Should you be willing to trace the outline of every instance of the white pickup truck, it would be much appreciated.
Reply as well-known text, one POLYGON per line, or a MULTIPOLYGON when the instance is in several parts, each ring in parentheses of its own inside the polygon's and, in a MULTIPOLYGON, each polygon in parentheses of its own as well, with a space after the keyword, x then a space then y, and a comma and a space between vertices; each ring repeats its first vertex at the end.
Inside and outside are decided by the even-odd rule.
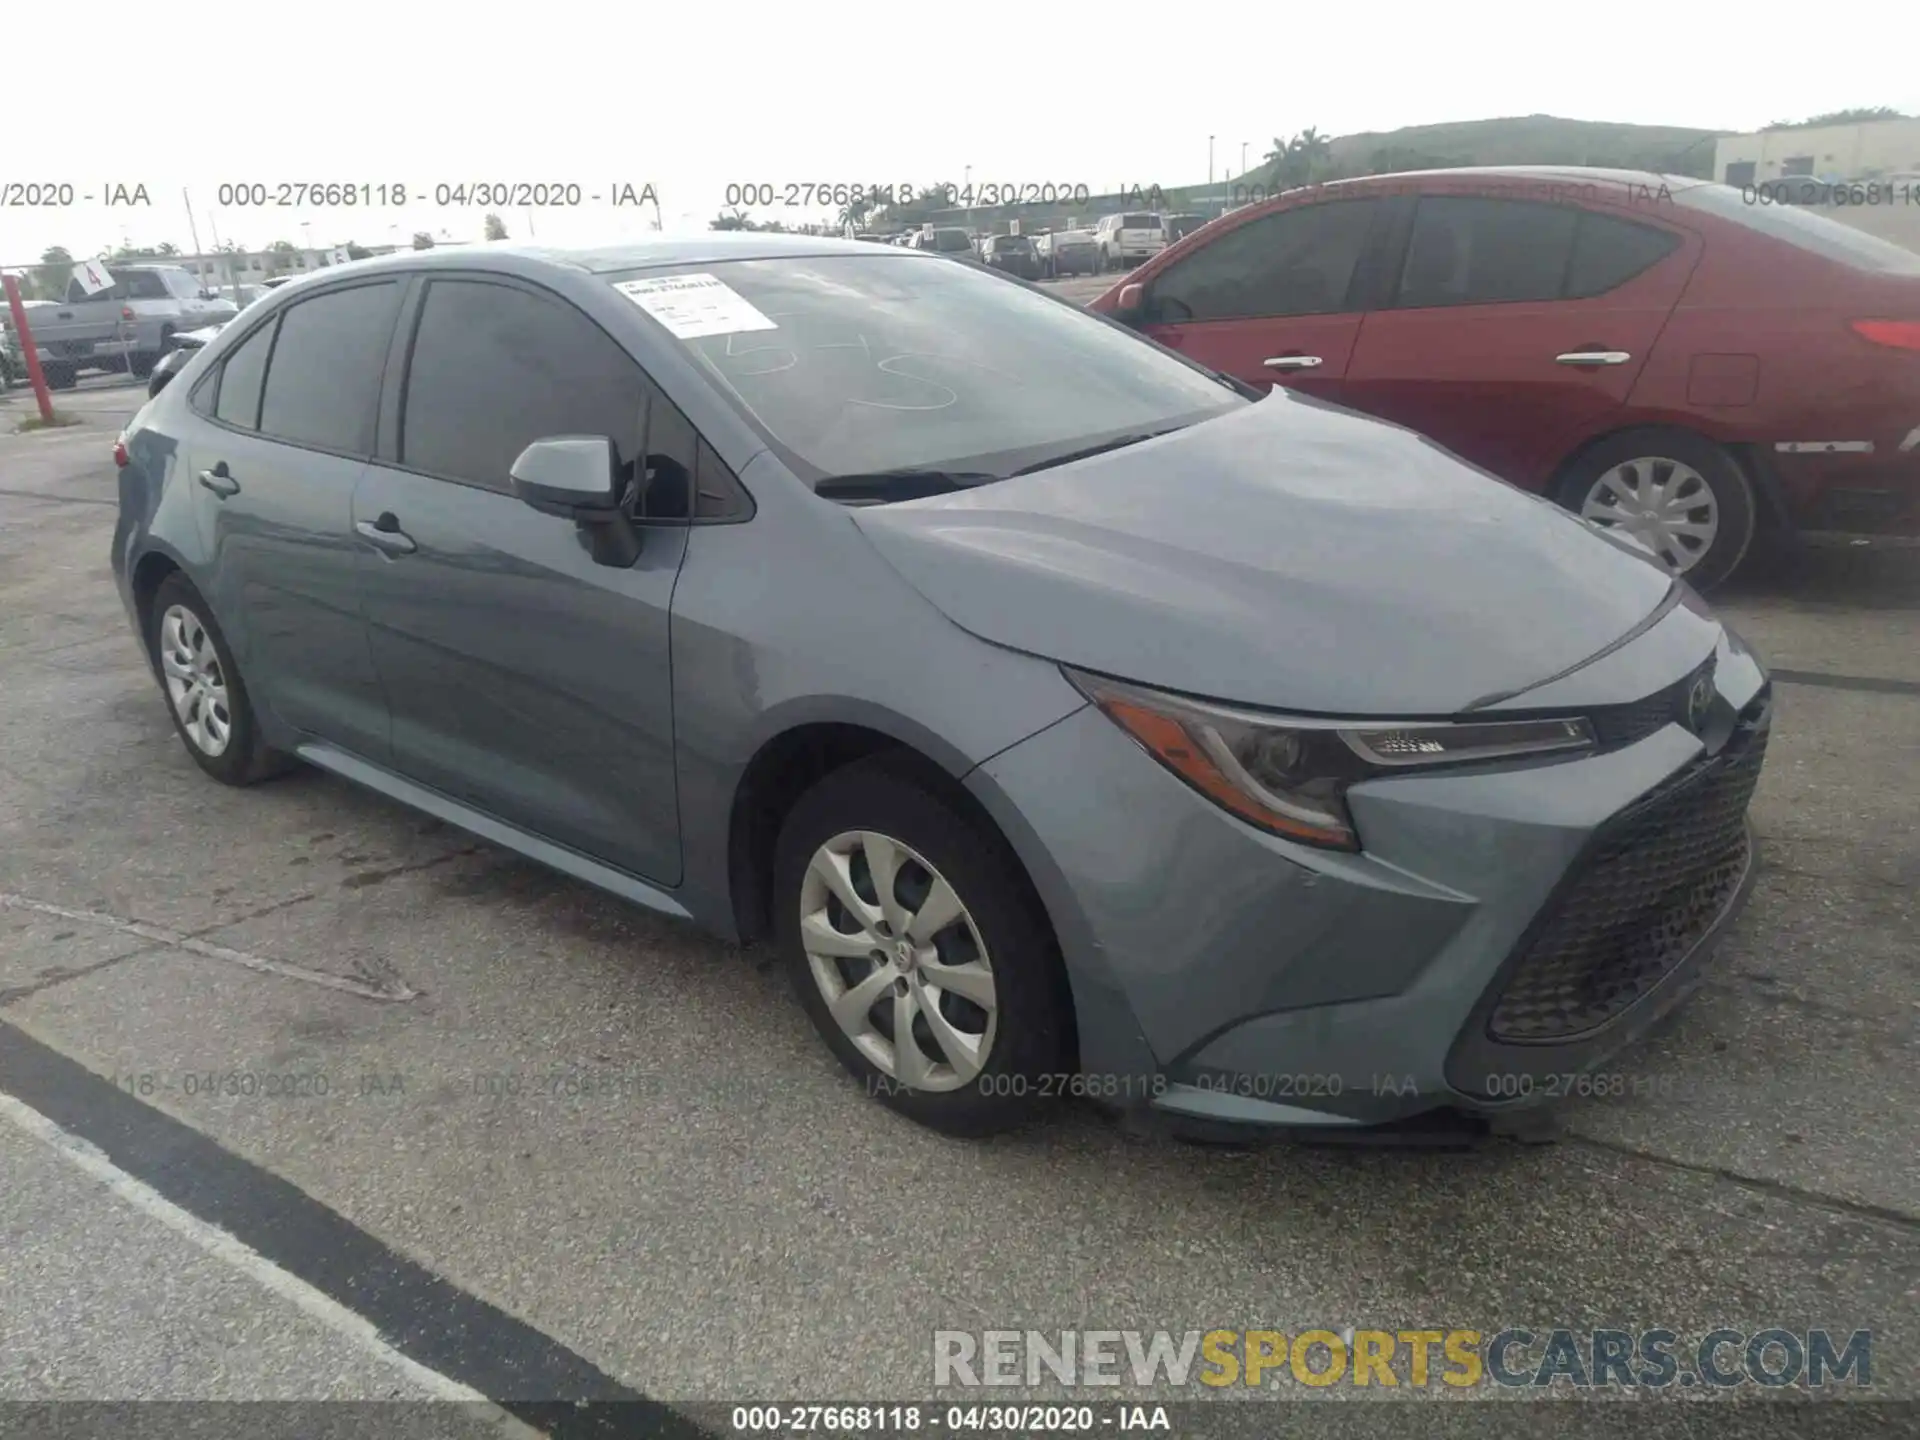
POLYGON ((50 388, 70 388, 83 370, 128 371, 143 378, 173 345, 173 336, 229 320, 237 313, 236 306, 207 290, 182 266, 154 263, 134 263, 111 266, 112 286, 89 296, 75 278, 63 300, 25 302, 26 318, 50 388))

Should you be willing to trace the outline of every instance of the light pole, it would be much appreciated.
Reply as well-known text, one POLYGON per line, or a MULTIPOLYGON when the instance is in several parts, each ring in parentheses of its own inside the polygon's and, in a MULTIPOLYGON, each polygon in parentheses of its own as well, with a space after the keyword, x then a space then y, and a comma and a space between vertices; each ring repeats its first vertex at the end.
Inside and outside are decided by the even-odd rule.
POLYGON ((1214 170, 1214 150, 1215 136, 1209 134, 1209 157, 1208 188, 1212 188, 1215 179, 1214 170))

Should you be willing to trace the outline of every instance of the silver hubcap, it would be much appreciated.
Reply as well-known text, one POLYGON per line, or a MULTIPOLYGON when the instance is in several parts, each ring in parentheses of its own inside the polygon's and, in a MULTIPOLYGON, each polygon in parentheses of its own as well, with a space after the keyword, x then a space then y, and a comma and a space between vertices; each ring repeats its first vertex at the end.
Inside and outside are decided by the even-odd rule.
POLYGON ((161 665, 168 695, 185 733, 192 744, 208 757, 219 757, 230 741, 232 724, 225 677, 210 637, 200 619, 183 606, 173 605, 162 616, 160 635, 161 665))
POLYGON ((1644 457, 1620 463, 1602 474, 1592 485, 1580 510, 1583 517, 1607 527, 1622 530, 1649 548, 1675 573, 1686 573, 1711 549, 1718 532, 1718 506, 1711 488, 1700 473, 1675 459, 1644 457))
POLYGON ((805 873, 799 900, 801 941, 816 984, 839 1027, 882 1074, 914 1090, 954 1091, 977 1078, 993 1046, 997 1017, 996 990, 990 957, 971 915, 950 884, 925 859, 899 841, 872 831, 840 833, 817 849, 805 873))

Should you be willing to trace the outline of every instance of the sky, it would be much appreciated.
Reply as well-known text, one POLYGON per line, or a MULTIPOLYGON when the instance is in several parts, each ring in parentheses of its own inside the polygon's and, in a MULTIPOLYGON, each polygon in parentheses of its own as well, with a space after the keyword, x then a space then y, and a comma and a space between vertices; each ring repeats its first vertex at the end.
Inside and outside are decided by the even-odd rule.
MULTIPOLYGON (((1910 49, 1892 44, 1896 6, 1832 0, 1820 7, 1821 54, 1753 42, 1766 33, 1715 7, 1619 0, 1603 7, 1497 3, 1373 4, 1361 10, 1268 1, 1195 7, 1023 3, 1010 12, 909 0, 619 6, 552 0, 530 7, 462 8, 336 0, 322 7, 257 5, 188 11, 92 0, 28 64, 8 67, 0 144, 0 268, 33 263, 50 244, 87 257, 123 244, 213 248, 214 238, 244 246, 404 242, 421 229, 452 240, 479 239, 486 208, 433 203, 440 186, 553 182, 580 186, 580 205, 500 212, 512 239, 569 245, 640 235, 652 228, 654 209, 609 205, 619 186, 654 187, 666 229, 700 229, 725 206, 729 184, 1084 184, 1092 191, 1197 183, 1225 176, 1257 163, 1274 138, 1311 126, 1327 135, 1520 114, 1736 130, 1858 105, 1920 111, 1920 75, 1910 49), (341 185, 406 188, 408 204, 351 208, 220 206, 221 186, 341 185), (89 79, 82 28, 123 37, 122 86, 89 79), (21 185, 73 186, 71 205, 17 205, 21 185), (148 205, 105 205, 114 186, 145 189, 148 205)), ((749 212, 794 223, 829 218, 819 204, 749 212)))

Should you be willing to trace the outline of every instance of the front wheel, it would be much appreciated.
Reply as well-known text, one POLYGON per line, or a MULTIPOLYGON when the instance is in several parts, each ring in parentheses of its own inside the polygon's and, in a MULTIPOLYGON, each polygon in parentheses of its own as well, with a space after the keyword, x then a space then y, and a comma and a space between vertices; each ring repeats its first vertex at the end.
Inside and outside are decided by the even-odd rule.
POLYGON ((1643 546, 1671 571, 1704 593, 1733 576, 1751 548, 1758 520, 1754 487, 1732 455, 1716 443, 1685 431, 1648 428, 1611 436, 1578 458, 1559 485, 1558 500, 1568 509, 1643 546))
POLYGON ((1060 1089, 1066 999, 1050 930, 1004 845, 901 769, 882 760, 863 762, 828 775, 801 798, 783 827, 776 853, 774 888, 777 932, 794 987, 813 1024, 844 1067, 890 1108, 948 1135, 981 1136, 1019 1125, 1060 1089))

